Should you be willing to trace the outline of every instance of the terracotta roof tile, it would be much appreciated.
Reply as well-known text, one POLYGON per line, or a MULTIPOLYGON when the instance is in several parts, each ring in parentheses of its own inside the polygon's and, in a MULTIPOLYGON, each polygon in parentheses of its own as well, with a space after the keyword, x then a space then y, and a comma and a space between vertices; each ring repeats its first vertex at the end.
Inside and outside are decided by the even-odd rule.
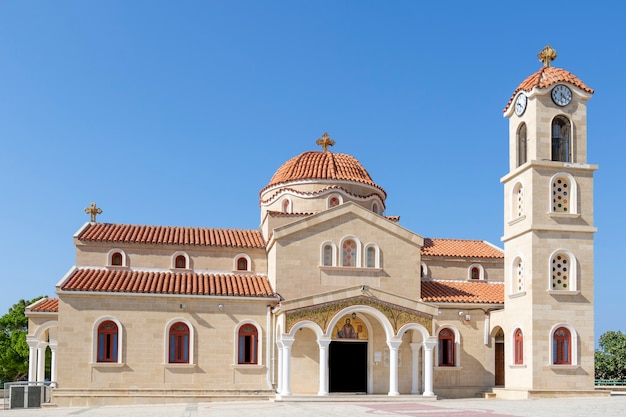
POLYGON ((530 92, 535 87, 542 89, 550 87, 550 86, 558 83, 565 82, 577 87, 589 93, 593 94, 594 90, 585 85, 580 79, 571 73, 561 68, 549 67, 544 66, 540 70, 526 78, 515 90, 509 101, 502 112, 506 112, 517 94, 520 91, 530 92))
POLYGON ((424 256, 447 256, 473 258, 497 258, 504 259, 503 251, 484 241, 476 240, 438 239, 425 238, 423 247, 420 253, 424 256))
POLYGON ((348 154, 334 153, 327 151, 309 151, 301 154, 285 162, 276 172, 271 179, 269 183, 261 192, 266 189, 275 185, 294 181, 305 180, 342 180, 358 182, 374 186, 382 190, 382 188, 375 184, 367 171, 356 158, 348 154))
POLYGON ((119 224, 97 223, 89 225, 77 238, 82 241, 158 244, 205 246, 240 247, 245 248, 265 248, 265 243, 260 232, 255 230, 222 229, 162 226, 129 225, 119 224))
POLYGON ((32 312, 58 312, 58 298, 45 298, 40 300, 33 304, 33 305, 29 310, 32 312))
POLYGON ((110 292, 129 293, 190 295, 223 296, 261 297, 271 297, 275 296, 267 277, 259 275, 209 274, 190 272, 167 272, 91 269, 86 268, 76 270, 60 289, 66 291, 110 292))
POLYGON ((438 281, 422 281, 421 286, 421 297, 424 302, 440 302, 463 303, 483 303, 504 304, 504 283, 475 282, 453 281, 440 280, 438 281))

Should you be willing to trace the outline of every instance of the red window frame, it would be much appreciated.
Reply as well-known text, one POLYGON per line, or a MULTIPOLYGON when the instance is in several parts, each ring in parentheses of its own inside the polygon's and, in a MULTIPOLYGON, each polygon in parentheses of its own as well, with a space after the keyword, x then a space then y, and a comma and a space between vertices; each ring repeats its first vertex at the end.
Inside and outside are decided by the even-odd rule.
POLYGON ((111 255, 111 265, 116 266, 122 266, 123 264, 123 257, 121 253, 120 252, 116 252, 111 255))
POLYGON ((439 332, 438 337, 438 362, 439 366, 455 366, 455 337, 454 333, 451 329, 445 328, 439 332))
POLYGON ((237 270, 242 271, 247 271, 248 269, 248 262, 246 258, 245 257, 241 257, 237 259, 237 270))
POLYGON ((245 324, 239 328, 238 335, 238 364, 258 364, 258 332, 255 326, 251 324, 245 324))
POLYGON ((118 361, 118 338, 119 336, 118 327, 116 323, 110 320, 105 320, 98 326, 97 335, 97 362, 105 362, 113 363, 118 361))
POLYGON ((514 364, 519 365, 523 364, 523 332, 518 328, 514 334, 514 364))
POLYGON ((185 256, 183 255, 178 255, 175 259, 175 268, 182 269, 186 269, 187 267, 187 260, 185 256))
POLYGON ((189 327, 184 322, 176 322, 170 326, 168 337, 169 342, 168 363, 189 363, 189 355, 190 333, 189 327))
POLYGON ((571 354, 571 347, 572 343, 570 331, 564 327, 559 327, 554 331, 553 338, 553 364, 558 365, 572 365, 571 354))

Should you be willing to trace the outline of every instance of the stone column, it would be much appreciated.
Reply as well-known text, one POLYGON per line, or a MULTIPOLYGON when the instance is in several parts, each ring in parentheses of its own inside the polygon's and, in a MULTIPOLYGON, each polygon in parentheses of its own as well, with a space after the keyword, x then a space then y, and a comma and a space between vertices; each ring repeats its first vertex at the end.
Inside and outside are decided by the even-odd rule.
POLYGON ((318 396, 325 396, 329 394, 329 378, 328 355, 328 349, 331 339, 329 338, 321 338, 318 340, 319 350, 319 387, 318 396))
POLYGON ((277 393, 280 394, 282 393, 283 379, 282 368, 283 370, 283 346, 282 341, 277 341, 276 343, 278 348, 277 367, 277 393))
POLYGON ((36 382, 37 364, 37 352, 38 340, 27 336, 27 343, 29 347, 29 354, 28 377, 28 382, 36 382))
POLYGON ((45 378, 45 351, 47 346, 47 342, 39 342, 37 345, 37 377, 36 382, 43 382, 45 378))
POLYGON ((419 352, 421 347, 421 343, 412 343, 410 344, 412 355, 412 373, 411 371, 412 379, 411 394, 419 394, 420 390, 420 384, 419 361, 419 352))
POLYGON ((424 364, 423 368, 424 372, 424 389, 423 396, 434 396, 433 387, 433 350, 437 344, 437 337, 429 337, 428 340, 423 342, 424 352, 424 364))
POLYGON ((287 396, 292 395, 290 388, 290 366, 291 352, 291 348, 295 339, 291 338, 284 338, 284 336, 282 340, 283 348, 283 353, 282 357, 283 361, 283 367, 282 371, 283 377, 283 381, 281 395, 287 396))
POLYGON ((51 386, 56 387, 57 385, 57 371, 56 358, 57 342, 55 341, 50 341, 49 346, 51 350, 51 386))
POLYGON ((403 341, 400 340, 387 341, 390 351, 389 357, 390 361, 389 366, 390 366, 389 377, 389 396, 399 396, 398 385, 398 349, 403 341))

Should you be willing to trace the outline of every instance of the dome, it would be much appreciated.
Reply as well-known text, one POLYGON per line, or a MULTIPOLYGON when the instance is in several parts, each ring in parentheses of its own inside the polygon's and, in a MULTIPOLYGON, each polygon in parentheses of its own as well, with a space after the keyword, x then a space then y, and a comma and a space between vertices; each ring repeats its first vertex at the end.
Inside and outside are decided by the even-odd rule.
POLYGON ((356 158, 348 154, 334 153, 327 151, 309 151, 301 154, 287 161, 277 170, 264 190, 273 186, 301 180, 335 180, 356 182, 373 186, 382 190, 382 188, 375 184, 367 171, 356 158))

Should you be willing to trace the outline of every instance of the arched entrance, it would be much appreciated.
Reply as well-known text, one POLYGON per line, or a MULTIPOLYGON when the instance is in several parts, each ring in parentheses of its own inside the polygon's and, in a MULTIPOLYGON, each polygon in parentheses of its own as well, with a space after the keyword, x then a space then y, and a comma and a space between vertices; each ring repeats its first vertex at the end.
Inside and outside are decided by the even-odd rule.
POLYGON ((354 312, 339 319, 332 330, 331 337, 332 341, 329 346, 329 393, 341 392, 368 393, 368 343, 371 324, 364 316, 354 312))
POLYGON ((504 333, 502 327, 496 326, 492 331, 494 342, 494 386, 505 386, 505 356, 504 333))

